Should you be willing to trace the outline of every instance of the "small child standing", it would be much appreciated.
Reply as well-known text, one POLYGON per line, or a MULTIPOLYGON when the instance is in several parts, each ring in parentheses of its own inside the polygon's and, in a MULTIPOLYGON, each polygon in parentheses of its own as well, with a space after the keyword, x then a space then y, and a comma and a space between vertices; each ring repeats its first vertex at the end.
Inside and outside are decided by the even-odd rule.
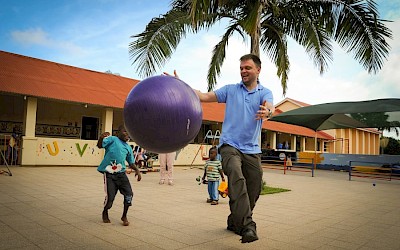
POLYGON ((219 184, 219 176, 223 177, 222 178, 222 181, 225 181, 224 175, 222 169, 221 163, 218 159, 217 161, 217 156, 218 152, 216 147, 212 147, 209 151, 209 160, 206 161, 204 169, 204 174, 202 178, 203 182, 207 176, 209 198, 207 199, 207 203, 211 203, 211 205, 216 205, 218 204, 219 196, 218 188, 219 184))

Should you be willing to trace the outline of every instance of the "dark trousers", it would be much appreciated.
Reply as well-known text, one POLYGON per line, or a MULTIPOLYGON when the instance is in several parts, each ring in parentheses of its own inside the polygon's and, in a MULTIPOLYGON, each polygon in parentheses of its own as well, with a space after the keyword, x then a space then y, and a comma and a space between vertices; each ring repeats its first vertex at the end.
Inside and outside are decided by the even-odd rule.
POLYGON ((252 212, 261 192, 262 186, 262 180, 263 172, 261 166, 261 159, 259 154, 244 154, 235 148, 225 144, 220 148, 220 152, 222 159, 222 167, 224 172, 228 178, 228 187, 230 211, 231 213, 228 217, 228 227, 233 228, 236 232, 240 234, 245 230, 249 229, 256 232, 256 224, 252 218, 252 212))
POLYGON ((104 173, 104 182, 106 193, 106 195, 104 203, 104 209, 109 209, 112 207, 113 203, 114 200, 118 191, 124 196, 124 205, 131 206, 132 204, 133 194, 129 179, 128 178, 125 172, 121 173, 112 174, 108 173, 104 173))

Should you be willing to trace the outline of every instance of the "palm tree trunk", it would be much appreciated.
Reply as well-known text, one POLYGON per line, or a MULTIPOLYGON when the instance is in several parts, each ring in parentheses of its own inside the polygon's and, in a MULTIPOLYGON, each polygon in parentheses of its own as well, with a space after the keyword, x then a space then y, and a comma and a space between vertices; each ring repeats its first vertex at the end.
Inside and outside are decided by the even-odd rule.
POLYGON ((261 0, 258 7, 256 22, 255 27, 253 34, 250 35, 251 39, 251 53, 260 57, 260 45, 261 27, 261 23, 260 19, 262 11, 264 7, 267 4, 265 0, 261 0))
POLYGON ((256 33, 251 36, 251 54, 258 55, 256 56, 260 57, 259 38, 260 35, 259 30, 258 32, 254 32, 256 33))

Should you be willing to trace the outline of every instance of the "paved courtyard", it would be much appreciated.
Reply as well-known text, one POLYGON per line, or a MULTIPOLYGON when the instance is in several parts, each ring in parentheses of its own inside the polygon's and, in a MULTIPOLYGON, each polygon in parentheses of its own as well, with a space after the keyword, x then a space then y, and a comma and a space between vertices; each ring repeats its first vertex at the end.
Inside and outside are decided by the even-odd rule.
POLYGON ((122 226, 120 219, 122 211, 122 195, 118 195, 110 214, 111 224, 103 224, 101 218, 102 204, 104 196, 102 177, 94 167, 11 167, 14 176, 0 175, 0 249, 372 249, 400 249, 400 181, 380 181, 356 178, 350 182, 346 173, 320 170, 315 173, 315 177, 311 177, 309 173, 290 172, 285 175, 277 170, 265 170, 264 179, 269 186, 292 189, 288 192, 261 196, 254 211, 254 219, 257 223, 259 240, 249 244, 240 244, 240 236, 226 230, 226 218, 229 212, 228 199, 220 198, 220 204, 214 207, 206 203, 207 193, 206 185, 198 185, 195 179, 203 172, 198 168, 175 167, 175 186, 158 185, 159 172, 145 173, 141 182, 134 181, 134 175, 129 175, 135 193, 133 206, 128 215, 131 225, 127 227, 122 226))

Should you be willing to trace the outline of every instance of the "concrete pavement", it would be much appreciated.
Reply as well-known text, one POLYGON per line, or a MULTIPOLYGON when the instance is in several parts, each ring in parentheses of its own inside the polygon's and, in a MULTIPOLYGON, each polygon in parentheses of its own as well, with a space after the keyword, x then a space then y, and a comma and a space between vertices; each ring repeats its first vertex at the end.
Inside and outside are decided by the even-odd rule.
POLYGON ((202 170, 196 168, 174 167, 175 186, 158 185, 159 172, 145 173, 141 182, 134 181, 134 176, 130 175, 131 183, 135 192, 134 203, 127 216, 132 225, 123 227, 120 219, 122 211, 122 195, 118 194, 110 213, 111 224, 104 224, 101 219, 102 204, 104 197, 102 177, 94 167, 10 167, 14 176, 0 175, 0 249, 366 249, 400 249, 400 181, 382 181, 356 178, 349 182, 347 173, 318 170, 312 178, 309 173, 289 172, 285 176, 281 171, 271 170, 264 170, 264 179, 269 186, 292 189, 290 192, 261 196, 254 211, 254 219, 257 224, 259 240, 249 244, 240 244, 240 236, 226 230, 226 218, 229 213, 228 198, 220 200, 220 205, 214 206, 206 203, 207 193, 206 185, 198 185, 195 178, 202 174, 202 170))

